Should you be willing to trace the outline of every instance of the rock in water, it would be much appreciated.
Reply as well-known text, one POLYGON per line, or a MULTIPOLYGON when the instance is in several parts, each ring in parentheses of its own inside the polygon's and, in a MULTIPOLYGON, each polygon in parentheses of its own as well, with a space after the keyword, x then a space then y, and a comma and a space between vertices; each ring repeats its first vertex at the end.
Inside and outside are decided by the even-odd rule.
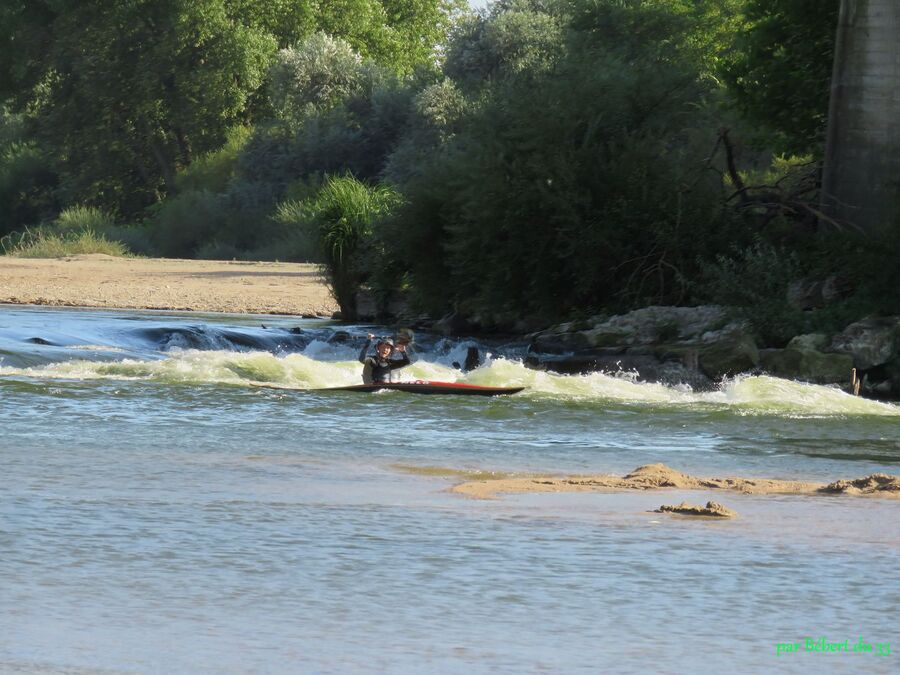
POLYGON ((738 515, 735 511, 731 510, 716 502, 708 501, 705 507, 690 504, 683 502, 677 506, 669 505, 664 505, 655 511, 659 513, 675 513, 683 515, 732 518, 738 515))

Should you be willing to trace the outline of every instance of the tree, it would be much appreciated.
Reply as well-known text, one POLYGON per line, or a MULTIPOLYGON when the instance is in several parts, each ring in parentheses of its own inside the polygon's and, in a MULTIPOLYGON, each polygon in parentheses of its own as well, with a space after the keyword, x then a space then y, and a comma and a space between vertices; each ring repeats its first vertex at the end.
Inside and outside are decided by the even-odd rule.
MULTIPOLYGON (((4 81, 13 84, 31 113, 36 138, 56 159, 66 192, 82 201, 93 201, 132 213, 173 189, 175 170, 190 163, 195 155, 215 148, 224 141, 227 130, 240 119, 250 94, 261 85, 276 42, 269 36, 232 19, 223 0, 135 0, 110 3, 96 0, 48 2, 37 1, 13 17, 13 24, 36 38, 41 57, 27 50, 11 62, 4 81)), ((21 36, 15 31, 12 40, 18 42, 21 36)))
POLYGON ((803 154, 813 151, 820 155, 825 133, 838 11, 840 0, 747 0, 742 29, 738 31, 734 51, 730 60, 722 64, 723 74, 740 110, 752 121, 763 126, 767 132, 766 141, 778 151, 803 154))
MULTIPOLYGON (((703 138, 703 126, 715 127, 703 103, 715 85, 704 46, 716 42, 695 21, 702 2, 574 0, 551 6, 565 39, 551 50, 541 50, 531 31, 499 32, 511 39, 493 42, 495 57, 479 62, 501 64, 486 70, 486 83, 447 139, 401 185, 408 202, 392 223, 387 245, 398 248, 393 257, 405 261, 423 305, 433 313, 453 309, 507 327, 524 315, 558 317, 578 309, 628 305, 646 301, 677 302, 685 292, 683 281, 703 255, 717 248, 730 234, 721 197, 721 180, 706 164, 714 133, 703 138), (520 62, 518 55, 542 54, 520 62)), ((487 17, 481 35, 494 34, 493 22, 519 27, 541 25, 540 17, 505 18, 502 13, 487 17)), ((438 111, 455 112, 453 88, 440 91, 438 111)), ((439 115, 450 122, 456 115, 439 115)))
POLYGON ((52 194, 59 178, 49 168, 47 159, 34 144, 26 139, 23 114, 10 114, 6 106, 0 106, 0 237, 22 227, 54 216, 58 208, 52 194))
POLYGON ((9 98, 18 111, 28 111, 31 124, 30 136, 55 163, 65 201, 94 202, 130 215, 174 192, 176 171, 189 165, 194 158, 219 147, 235 124, 253 122, 253 116, 268 112, 259 95, 277 48, 293 45, 320 29, 347 40, 356 50, 398 73, 412 72, 416 64, 433 60, 435 47, 460 4, 459 0, 338 0, 326 3, 300 0, 261 2, 246 0, 10 0, 0 5, 0 45, 5 57, 0 69, 0 101, 9 98))

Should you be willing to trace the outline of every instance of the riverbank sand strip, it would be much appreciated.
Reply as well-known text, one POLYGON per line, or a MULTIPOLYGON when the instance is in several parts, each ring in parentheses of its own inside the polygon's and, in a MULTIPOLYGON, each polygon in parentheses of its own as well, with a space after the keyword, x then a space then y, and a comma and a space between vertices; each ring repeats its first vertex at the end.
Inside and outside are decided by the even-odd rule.
MULTIPOLYGON (((515 477, 501 474, 496 478, 469 480, 453 487, 450 491, 476 498, 491 499, 503 494, 513 494, 555 492, 594 492, 628 490, 655 490, 669 488, 687 490, 728 490, 749 494, 771 494, 820 495, 835 494, 874 495, 900 499, 900 477, 884 474, 875 474, 862 478, 827 483, 734 477, 716 478, 700 478, 681 473, 661 464, 653 464, 639 467, 624 477, 610 475, 588 476, 525 476, 515 477)), ((437 470, 431 469, 431 475, 435 475, 437 470)), ((448 475, 459 475, 451 471, 448 475)))
POLYGON ((313 264, 132 258, 120 258, 104 255, 80 255, 59 259, 29 259, 0 256, 0 303, 109 308, 177 310, 212 312, 330 316, 338 309, 317 266, 313 264))

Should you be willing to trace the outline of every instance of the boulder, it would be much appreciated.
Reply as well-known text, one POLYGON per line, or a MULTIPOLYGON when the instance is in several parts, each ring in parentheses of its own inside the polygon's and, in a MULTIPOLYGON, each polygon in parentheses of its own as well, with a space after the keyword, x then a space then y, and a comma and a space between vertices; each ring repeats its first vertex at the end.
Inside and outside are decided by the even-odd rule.
POLYGON ((608 317, 602 315, 558 325, 549 330, 531 336, 533 345, 537 350, 566 348, 571 349, 592 349, 656 344, 664 342, 692 341, 699 340, 705 334, 720 330, 728 324, 725 309, 719 306, 684 307, 654 306, 639 309, 625 314, 608 317))
POLYGON ((823 291, 824 283, 820 280, 801 279, 790 283, 787 288, 786 299, 789 305, 795 309, 805 311, 824 307, 826 303, 823 297, 823 291))
POLYGON ((673 513, 681 515, 729 518, 737 517, 738 513, 716 502, 708 501, 705 507, 684 502, 677 505, 663 505, 653 512, 660 513, 673 513))
POLYGON ((579 332, 558 332, 557 328, 533 334, 529 337, 532 350, 540 352, 561 354, 575 350, 588 349, 592 347, 583 333, 579 332))
POLYGON ((722 336, 719 340, 711 344, 701 345, 697 350, 697 361, 701 372, 711 379, 715 380, 753 370, 758 365, 760 357, 756 343, 749 334, 737 330, 722 336))
POLYGON ((726 311, 720 306, 710 306, 684 307, 652 306, 633 311, 626 314, 614 316, 595 324, 592 328, 582 331, 588 344, 595 347, 623 344, 628 346, 657 344, 662 342, 691 341, 699 339, 704 333, 723 328, 727 323, 726 311))
POLYGON ((794 338, 786 349, 766 349, 760 351, 760 367, 772 376, 821 384, 845 384, 850 381, 854 361, 850 355, 833 353, 827 354, 811 349, 796 346, 794 338))
POLYGON ((852 292, 853 288, 849 280, 836 274, 822 280, 814 279, 800 279, 789 284, 786 295, 786 300, 791 307, 804 311, 822 308, 838 299, 846 297, 852 292))
POLYGON ((823 333, 813 333, 796 336, 791 339, 787 346, 788 349, 809 350, 813 350, 821 352, 825 350, 829 343, 829 339, 827 335, 823 333))
POLYGON ((868 370, 874 367, 886 364, 898 356, 900 349, 900 317, 869 317, 846 327, 843 331, 832 338, 830 351, 851 355, 855 366, 861 370, 868 370))
POLYGON ((434 323, 432 327, 433 330, 446 336, 453 336, 462 334, 472 332, 472 325, 461 313, 453 312, 446 315, 434 323))
POLYGON ((893 397, 900 400, 900 357, 895 359, 887 366, 886 371, 891 383, 891 392, 893 397))

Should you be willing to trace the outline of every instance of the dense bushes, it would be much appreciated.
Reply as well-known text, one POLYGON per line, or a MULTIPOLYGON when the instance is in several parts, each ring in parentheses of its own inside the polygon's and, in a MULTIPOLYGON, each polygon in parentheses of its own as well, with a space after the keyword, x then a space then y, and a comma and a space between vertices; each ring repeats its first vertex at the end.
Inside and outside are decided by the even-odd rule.
MULTIPOLYGON (((715 140, 703 127, 714 128, 714 121, 703 105, 707 87, 690 52, 666 54, 609 39, 610 35, 632 33, 636 25, 655 26, 656 34, 643 33, 644 40, 678 45, 683 39, 661 5, 625 9, 585 2, 558 53, 527 60, 537 66, 509 68, 461 124, 459 130, 404 188, 409 203, 396 224, 397 257, 409 262, 413 288, 428 308, 453 307, 510 324, 509 318, 535 313, 553 318, 582 308, 624 306, 647 301, 672 302, 685 299, 684 277, 693 274, 696 258, 722 248, 735 228, 721 200, 722 180, 703 163, 715 140)), ((529 50, 508 44, 516 55, 529 50)))

